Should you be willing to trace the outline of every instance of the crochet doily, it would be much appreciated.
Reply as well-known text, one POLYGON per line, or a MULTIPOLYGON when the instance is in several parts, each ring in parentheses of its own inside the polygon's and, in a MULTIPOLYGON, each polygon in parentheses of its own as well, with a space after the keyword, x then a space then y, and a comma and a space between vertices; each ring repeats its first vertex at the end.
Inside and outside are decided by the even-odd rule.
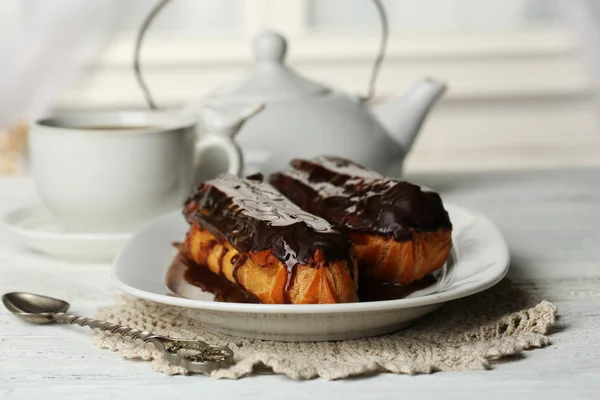
MULTIPOLYGON (((250 375, 254 371, 268 369, 273 373, 286 375, 294 379, 308 379, 319 377, 330 380, 384 372, 412 374, 440 371, 488 370, 496 359, 520 353, 528 349, 543 347, 549 343, 548 332, 555 322, 557 310, 549 301, 537 301, 506 279, 494 287, 479 294, 451 302, 405 329, 390 335, 346 341, 291 343, 255 340, 234 337, 208 331, 200 323, 183 317, 180 308, 155 303, 123 295, 117 304, 98 310, 97 318, 173 337, 204 340, 212 344, 229 346, 235 353, 235 362, 232 366, 211 372, 211 377, 236 379, 250 375)), ((99 347, 118 351, 124 358, 149 360, 155 370, 167 374, 187 374, 186 370, 165 361, 160 353, 152 348, 115 335, 98 333, 94 341, 99 347)))

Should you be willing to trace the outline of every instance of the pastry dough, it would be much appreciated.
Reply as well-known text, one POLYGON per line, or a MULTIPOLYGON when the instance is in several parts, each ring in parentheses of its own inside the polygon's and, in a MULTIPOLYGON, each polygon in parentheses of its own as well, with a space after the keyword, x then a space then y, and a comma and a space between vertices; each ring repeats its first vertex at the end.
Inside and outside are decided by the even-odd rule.
POLYGON ((370 279, 400 284, 409 284, 442 267, 448 258, 451 247, 452 225, 439 195, 409 183, 384 177, 353 162, 337 157, 320 157, 314 160, 293 160, 292 169, 273 174, 270 179, 271 184, 304 210, 324 218, 350 237, 359 267, 360 279, 370 279))
POLYGON ((357 266, 349 239, 334 229, 324 220, 301 210, 269 185, 257 179, 244 179, 223 175, 216 179, 203 183, 185 204, 184 213, 190 225, 184 245, 187 257, 244 289, 263 303, 274 304, 290 303, 299 304, 344 303, 358 301, 356 290, 357 266))

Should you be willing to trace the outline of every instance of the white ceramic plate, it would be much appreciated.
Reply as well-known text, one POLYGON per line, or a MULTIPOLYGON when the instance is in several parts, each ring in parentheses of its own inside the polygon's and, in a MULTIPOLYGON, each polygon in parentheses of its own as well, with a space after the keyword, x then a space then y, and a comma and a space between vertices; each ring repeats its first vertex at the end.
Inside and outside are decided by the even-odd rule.
POLYGON ((155 220, 134 235, 117 257, 112 271, 117 287, 126 293, 152 301, 182 307, 181 312, 203 323, 209 329, 236 336, 269 340, 292 341, 308 341, 341 340, 384 334, 403 328, 416 319, 434 310, 447 301, 471 295, 486 289, 499 282, 506 273, 509 265, 509 251, 499 230, 483 215, 456 206, 445 204, 453 224, 453 252, 442 278, 430 287, 413 293, 405 299, 373 302, 321 305, 288 305, 246 304, 215 302, 212 295, 207 293, 203 299, 188 299, 177 296, 168 290, 165 284, 165 276, 176 253, 170 243, 182 240, 188 227, 179 212, 166 215, 155 220))
POLYGON ((37 205, 18 208, 8 213, 2 217, 2 224, 13 240, 34 251, 57 258, 73 261, 110 262, 131 237, 130 233, 104 233, 100 234, 86 233, 75 233, 65 231, 50 213, 44 207, 37 205))

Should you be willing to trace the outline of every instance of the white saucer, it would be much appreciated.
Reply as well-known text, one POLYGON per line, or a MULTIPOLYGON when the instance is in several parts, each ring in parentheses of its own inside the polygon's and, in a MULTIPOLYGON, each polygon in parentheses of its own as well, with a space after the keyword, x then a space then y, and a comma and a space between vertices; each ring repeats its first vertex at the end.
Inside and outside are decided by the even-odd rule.
POLYGON ((315 341, 351 339, 388 333, 406 326, 416 319, 434 310, 447 301, 471 295, 489 288, 501 280, 507 272, 509 264, 509 250, 499 230, 483 215, 456 206, 445 204, 453 224, 453 254, 446 267, 444 277, 428 288, 414 292, 405 299, 374 302, 321 305, 289 305, 248 304, 213 302, 213 295, 202 293, 203 297, 195 299, 182 298, 169 291, 165 284, 165 277, 176 252, 170 243, 183 240, 188 227, 180 212, 171 213, 154 220, 133 236, 116 258, 112 274, 118 288, 131 295, 160 303, 183 307, 182 313, 198 320, 210 329, 235 336, 269 340, 292 341, 315 341))
POLYGON ((104 233, 100 234, 86 233, 76 233, 65 231, 50 213, 41 206, 25 206, 12 211, 3 216, 1 221, 5 229, 13 239, 31 250, 51 256, 72 261, 110 262, 118 252, 131 237, 131 233, 104 233))

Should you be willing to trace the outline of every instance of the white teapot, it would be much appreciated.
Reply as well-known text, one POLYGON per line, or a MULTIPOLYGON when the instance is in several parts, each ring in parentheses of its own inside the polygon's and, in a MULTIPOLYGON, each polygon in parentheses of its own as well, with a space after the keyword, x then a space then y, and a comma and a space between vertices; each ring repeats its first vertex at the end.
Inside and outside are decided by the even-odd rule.
POLYGON ((321 155, 335 155, 345 157, 381 173, 392 176, 401 176, 404 158, 411 147, 428 112, 447 88, 443 83, 430 79, 424 79, 415 83, 403 96, 369 107, 363 99, 334 90, 301 76, 284 63, 287 44, 285 38, 276 33, 268 31, 259 35, 254 42, 255 63, 248 75, 238 82, 219 87, 200 102, 190 105, 187 110, 202 118, 202 108, 207 107, 217 111, 223 118, 222 126, 227 126, 229 121, 239 127, 234 140, 240 148, 244 158, 242 174, 247 175, 259 172, 267 174, 286 167, 292 158, 309 158, 321 155), (264 106, 263 110, 240 125, 236 125, 240 115, 247 115, 258 106, 264 106))

